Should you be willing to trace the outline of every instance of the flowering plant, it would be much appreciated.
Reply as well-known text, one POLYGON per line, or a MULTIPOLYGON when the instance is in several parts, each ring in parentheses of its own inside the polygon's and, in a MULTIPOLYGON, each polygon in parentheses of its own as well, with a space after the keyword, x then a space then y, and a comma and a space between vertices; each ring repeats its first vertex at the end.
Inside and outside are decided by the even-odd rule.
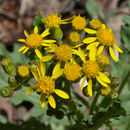
MULTIPOLYGON (((123 83, 120 84, 118 79, 112 76, 111 72, 107 70, 110 66, 119 60, 115 52, 116 49, 119 53, 123 53, 123 50, 119 48, 116 43, 116 39, 113 33, 111 28, 107 28, 106 25, 97 19, 93 19, 89 22, 83 17, 79 15, 75 15, 69 18, 62 20, 62 16, 57 13, 53 13, 46 17, 45 17, 40 14, 34 19, 31 34, 29 34, 25 29, 24 33, 26 37, 25 39, 18 39, 18 41, 24 43, 17 51, 22 55, 24 54, 28 57, 26 60, 26 64, 20 63, 16 68, 10 58, 4 58, 1 63, 5 71, 8 76, 8 86, 0 88, 1 96, 6 97, 11 97, 14 91, 18 94, 21 90, 25 93, 22 93, 23 97, 25 96, 25 100, 30 101, 29 96, 36 97, 37 103, 34 103, 35 109, 40 109, 40 114, 35 113, 37 117, 46 111, 47 111, 47 115, 52 117, 54 114, 57 119, 67 118, 73 125, 77 123, 81 124, 82 127, 87 129, 94 130, 99 128, 105 123, 109 125, 108 121, 112 118, 119 117, 126 114, 125 109, 121 105, 119 101, 118 97, 123 87, 123 83), (65 36, 61 26, 63 24, 68 24, 72 25, 72 29, 70 33, 65 36), (89 114, 84 114, 82 106, 86 106, 89 110, 89 114), (82 96, 75 92, 76 87, 82 94, 82 96), (77 83, 81 83, 81 85, 76 86, 77 83), (81 96, 87 97, 89 98, 85 99, 81 96), (109 51, 107 54, 107 48, 109 51), (33 80, 33 83, 30 81, 33 80)), ((129 73, 126 77, 125 82, 127 81, 129 73)), ((33 99, 31 102, 33 103, 33 99)))

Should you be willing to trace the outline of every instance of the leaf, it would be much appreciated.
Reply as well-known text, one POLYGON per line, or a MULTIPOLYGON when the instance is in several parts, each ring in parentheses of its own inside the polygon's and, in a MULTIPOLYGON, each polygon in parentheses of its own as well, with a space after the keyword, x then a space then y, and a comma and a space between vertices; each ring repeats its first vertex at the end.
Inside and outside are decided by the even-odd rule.
POLYGON ((0 115, 0 122, 3 124, 7 123, 7 120, 4 116, 0 115))
POLYGON ((91 17, 92 18, 98 18, 99 16, 99 5, 93 0, 88 0, 85 5, 86 10, 87 12, 91 17))
POLYGON ((21 53, 18 53, 18 50, 21 46, 18 44, 14 44, 13 51, 14 52, 8 52, 8 51, 5 46, 4 44, 0 43, 0 56, 5 57, 10 57, 12 60, 14 64, 27 64, 28 62, 28 61, 25 56, 25 54, 24 56, 21 51, 21 53))
POLYGON ((10 102, 14 104, 14 105, 18 105, 22 103, 23 101, 27 101, 33 104, 34 106, 34 107, 30 112, 30 116, 35 117, 39 116, 45 112, 45 109, 42 109, 40 103, 40 95, 36 94, 38 93, 25 94, 25 93, 27 89, 28 88, 21 88, 21 89, 17 91, 15 96, 10 99, 10 102))
POLYGON ((126 15, 123 15, 123 19, 126 24, 130 25, 130 16, 126 15))

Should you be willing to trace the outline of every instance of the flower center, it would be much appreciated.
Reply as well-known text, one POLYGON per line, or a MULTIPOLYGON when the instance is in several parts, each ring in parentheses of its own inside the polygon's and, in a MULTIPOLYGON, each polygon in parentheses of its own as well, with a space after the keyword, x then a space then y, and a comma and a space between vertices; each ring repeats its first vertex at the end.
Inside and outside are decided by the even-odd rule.
POLYGON ((72 50, 71 49, 68 45, 64 44, 66 45, 62 45, 58 47, 57 48, 55 53, 58 60, 59 59, 61 61, 66 61, 72 58, 72 50))
POLYGON ((100 43, 104 45, 111 46, 113 45, 115 37, 113 36, 112 32, 108 29, 99 29, 97 35, 97 37, 100 43))
POLYGON ((61 22, 61 17, 59 17, 57 13, 55 14, 52 13, 51 15, 46 17, 45 20, 45 26, 49 28, 53 27, 57 27, 60 23, 61 25, 62 20, 61 22))
POLYGON ((22 77, 27 77, 29 74, 29 68, 27 66, 23 65, 22 66, 18 66, 18 74, 22 77))
POLYGON ((47 76, 43 77, 42 77, 38 80, 37 87, 38 88, 37 91, 42 93, 45 94, 52 94, 50 93, 54 92, 55 87, 55 83, 53 79, 51 77, 47 76))
POLYGON ((69 35, 69 39, 72 44, 75 44, 79 42, 80 40, 80 36, 78 32, 71 32, 69 35))
POLYGON ((81 67, 77 64, 71 63, 69 63, 65 65, 65 69, 64 73, 67 79, 73 81, 74 81, 79 78, 81 77, 81 67))
POLYGON ((92 19, 89 24, 90 24, 90 27, 94 29, 99 29, 101 27, 101 23, 100 20, 96 19, 92 19))
POLYGON ((99 71, 99 67, 97 63, 93 61, 90 60, 86 61, 83 65, 83 71, 86 75, 88 78, 95 78, 99 71))
POLYGON ((85 18, 80 16, 76 16, 72 21, 72 26, 77 30, 83 30, 85 28, 87 23, 86 22, 85 18))
POLYGON ((110 66, 110 61, 108 57, 102 54, 98 56, 97 59, 98 64, 104 67, 108 66, 109 64, 110 66))
POLYGON ((38 34, 34 33, 36 34, 30 34, 26 39, 26 43, 29 47, 34 48, 35 48, 39 45, 42 40, 42 37, 38 34))

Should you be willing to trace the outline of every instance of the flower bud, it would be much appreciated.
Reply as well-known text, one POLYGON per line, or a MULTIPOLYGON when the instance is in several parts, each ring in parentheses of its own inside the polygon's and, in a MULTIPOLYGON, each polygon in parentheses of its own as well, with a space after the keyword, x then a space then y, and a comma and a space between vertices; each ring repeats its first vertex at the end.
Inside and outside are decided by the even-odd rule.
POLYGON ((61 40, 63 36, 63 33, 60 27, 55 27, 51 29, 51 34, 54 39, 58 41, 62 41, 61 40))
POLYGON ((1 63, 5 72, 8 74, 11 74, 15 69, 15 67, 11 59, 9 58, 4 58, 1 63))
POLYGON ((58 110, 57 112, 56 110, 55 117, 60 120, 61 119, 64 117, 64 112, 60 110, 58 110))
POLYGON ((118 97, 118 93, 116 91, 112 91, 110 95, 112 99, 114 99, 118 97))
POLYGON ((118 78, 114 77, 112 77, 111 80, 111 87, 115 88, 119 86, 120 82, 118 78))
POLYGON ((12 75, 8 78, 8 82, 10 86, 10 87, 14 88, 14 89, 18 87, 18 85, 14 75, 12 75))
POLYGON ((0 92, 1 96, 5 98, 10 97, 12 96, 14 91, 13 90, 11 87, 7 86, 2 88, 1 87, 0 92))

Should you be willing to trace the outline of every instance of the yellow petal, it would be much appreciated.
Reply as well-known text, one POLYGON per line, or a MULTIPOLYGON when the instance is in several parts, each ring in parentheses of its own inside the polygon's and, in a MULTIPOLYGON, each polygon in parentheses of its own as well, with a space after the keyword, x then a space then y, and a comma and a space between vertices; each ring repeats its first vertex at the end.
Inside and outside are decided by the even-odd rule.
POLYGON ((96 41, 96 37, 88 37, 90 38, 86 38, 83 40, 83 44, 84 43, 88 44, 93 42, 96 41))
POLYGON ((23 52, 24 55, 29 49, 29 47, 26 47, 26 48, 23 52))
POLYGON ((107 83, 110 83, 111 82, 109 78, 104 74, 101 72, 99 72, 99 75, 100 79, 107 83))
POLYGON ((41 35, 43 38, 50 34, 49 29, 49 28, 45 30, 41 35))
POLYGON ((40 65, 38 61, 36 61, 36 65, 39 77, 40 76, 42 76, 41 71, 40 65))
POLYGON ((38 82, 38 79, 39 77, 37 72, 35 68, 31 67, 30 68, 30 69, 33 75, 38 82))
POLYGON ((87 78, 85 75, 82 81, 81 88, 81 92, 83 89, 84 85, 87 78))
POLYGON ((99 76, 96 76, 97 81, 103 86, 105 87, 109 87, 108 86, 105 82, 101 80, 99 76))
POLYGON ((46 95, 45 94, 41 94, 40 101, 41 107, 44 108, 45 107, 46 99, 46 95))
POLYGON ((52 43, 56 42, 56 40, 42 40, 43 43, 52 43))
POLYGON ((18 39, 19 42, 26 42, 26 40, 24 39, 18 39))
POLYGON ((54 98, 51 94, 48 98, 48 101, 51 107, 55 109, 56 107, 56 103, 54 98))
POLYGON ((35 49, 35 52, 39 59, 42 59, 42 55, 40 51, 37 49, 35 49))
POLYGON ((36 88, 34 87, 29 89, 24 93, 28 94, 32 93, 36 91, 36 88))
POLYGON ((54 68, 52 74, 52 78, 55 79, 59 77, 63 74, 64 69, 61 69, 60 66, 60 62, 58 62, 54 68))
POLYGON ((45 55, 47 56, 43 56, 41 60, 41 61, 46 62, 51 60, 54 56, 55 55, 45 55))
POLYGON ((46 68, 44 62, 43 63, 41 60, 40 65, 42 76, 45 76, 46 70, 46 68))
POLYGON ((86 28, 83 30, 89 34, 96 34, 97 32, 97 31, 92 29, 86 28))
POLYGON ((38 33, 38 26, 35 26, 34 29, 34 33, 38 33))
POLYGON ((17 51, 19 52, 23 51, 26 47, 27 46, 23 46, 17 51))
POLYGON ((106 29, 106 25, 104 24, 102 24, 101 27, 102 29, 106 29))
POLYGON ((69 99, 69 95, 65 92, 59 89, 55 89, 55 93, 62 98, 67 99, 69 99))
POLYGON ((92 46, 94 47, 89 51, 89 59, 93 61, 95 61, 96 60, 97 50, 96 46, 92 46))
POLYGON ((81 44, 76 45, 73 47, 71 48, 77 48, 85 44, 83 43, 79 43, 81 44))
POLYGON ((29 35, 29 33, 25 30, 24 29, 24 33, 27 38, 29 35))
POLYGON ((89 78, 87 89, 90 96, 91 98, 92 96, 92 80, 93 79, 89 78))
POLYGON ((102 52, 104 48, 104 46, 100 46, 97 51, 97 55, 100 55, 102 52))
POLYGON ((114 43, 113 45, 116 50, 121 53, 123 53, 123 51, 114 43))
POLYGON ((109 47, 109 51, 112 58, 115 62, 117 62, 117 58, 114 51, 112 47, 109 47))
POLYGON ((88 50, 90 50, 94 47, 92 46, 96 46, 96 48, 99 44, 99 42, 94 42, 90 44, 85 48, 88 50))

